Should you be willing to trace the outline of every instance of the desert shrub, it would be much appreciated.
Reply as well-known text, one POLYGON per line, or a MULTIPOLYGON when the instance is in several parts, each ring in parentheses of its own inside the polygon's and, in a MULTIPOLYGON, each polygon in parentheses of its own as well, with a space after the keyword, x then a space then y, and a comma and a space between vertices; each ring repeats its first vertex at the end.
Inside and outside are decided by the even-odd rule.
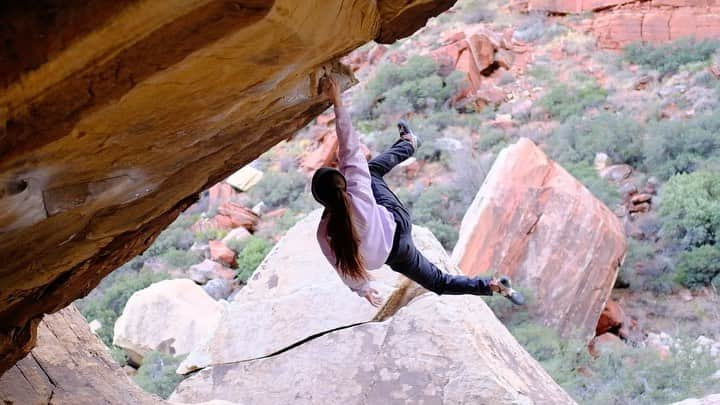
POLYGON ((513 36, 516 39, 525 42, 532 42, 539 41, 543 43, 550 41, 555 37, 564 33, 568 30, 565 27, 554 22, 549 24, 546 14, 542 12, 534 12, 529 15, 520 22, 515 29, 513 36))
POLYGON ((245 282, 252 274, 272 248, 272 244, 266 240, 252 235, 251 237, 243 241, 243 247, 239 250, 237 259, 238 267, 236 273, 238 280, 245 282))
POLYGON ((161 260, 162 260, 169 265, 178 268, 187 268, 202 261, 202 258, 199 253, 192 251, 180 250, 173 248, 171 248, 160 256, 161 260))
POLYGON ((700 397, 716 391, 720 384, 711 377, 717 368, 712 357, 708 353, 690 341, 681 341, 671 348, 671 354, 662 361, 654 348, 633 348, 629 347, 613 350, 605 350, 599 358, 584 364, 587 376, 580 376, 576 379, 560 384, 581 404, 648 404, 669 403, 682 400, 689 397, 700 397))
POLYGON ((444 185, 432 185, 426 188, 417 187, 409 191, 398 192, 398 196, 412 214, 413 223, 429 228, 446 249, 452 249, 458 237, 459 224, 469 204, 467 200, 463 198, 464 191, 460 188, 444 185))
POLYGON ((168 398, 183 379, 184 377, 175 373, 175 371, 183 359, 183 357, 176 357, 157 351, 153 351, 144 356, 142 366, 138 369, 136 374, 133 379, 143 390, 157 395, 164 399, 168 398))
POLYGON ((653 123, 648 127, 647 136, 644 147, 644 165, 646 170, 661 179, 665 180, 677 173, 688 173, 705 168, 710 169, 717 167, 717 157, 720 152, 720 113, 697 116, 687 121, 675 120, 666 120, 653 123))
POLYGON ((716 173, 704 172, 694 172, 696 173, 674 175, 661 189, 661 196, 660 213, 663 220, 663 233, 664 237, 676 243, 683 248, 698 247, 707 244, 715 244, 720 234, 720 185, 720 177, 716 173))
POLYGON ((428 56, 411 56, 404 65, 389 63, 383 64, 378 68, 374 77, 368 81, 364 91, 358 93, 358 98, 353 102, 358 106, 353 111, 359 119, 372 119, 385 115, 403 114, 411 111, 432 110, 438 110, 465 84, 466 76, 459 72, 452 72, 447 75, 441 74, 440 67, 436 61, 428 56))
POLYGON ((220 240, 227 235, 228 231, 223 229, 216 229, 213 228, 195 232, 194 235, 195 240, 201 242, 205 243, 211 240, 220 240))
POLYGON ((676 262, 677 280, 683 284, 692 288, 710 285, 714 278, 720 274, 720 246, 712 245, 704 245, 685 252, 681 253, 676 262))
POLYGON ((543 97, 538 100, 538 104, 550 113, 555 118, 561 121, 564 121, 573 116, 580 115, 588 108, 597 106, 606 100, 607 96, 607 91, 599 86, 594 80, 584 80, 573 85, 562 83, 554 85, 543 97))
POLYGON ((153 243, 143 254, 143 256, 150 257, 159 256, 171 249, 187 250, 193 243, 194 239, 194 235, 189 229, 192 224, 196 222, 199 217, 198 215, 190 215, 182 214, 165 230, 159 234, 153 243))
POLYGON ((154 283, 168 278, 167 274, 143 270, 139 272, 131 271, 122 273, 116 276, 112 274, 104 279, 98 288, 99 292, 82 300, 78 301, 78 307, 88 321, 99 320, 102 326, 96 333, 108 347, 112 347, 114 323, 121 314, 128 300, 134 293, 147 287, 154 283))
POLYGON ((720 41, 707 39, 699 41, 689 38, 685 38, 670 43, 657 45, 640 43, 633 43, 625 47, 624 52, 624 59, 630 63, 640 65, 649 69, 657 70, 662 74, 673 73, 678 71, 681 66, 690 63, 707 61, 720 46, 720 41))
POLYGON ((584 162, 578 163, 569 163, 564 165, 565 169, 577 179, 597 198, 605 203, 608 207, 612 207, 620 202, 620 195, 616 186, 600 177, 594 167, 588 163, 584 162))
POLYGON ((618 281, 628 283, 633 288, 639 288, 643 283, 637 279, 636 268, 638 264, 652 260, 655 255, 655 249, 653 245, 646 241, 641 241, 631 238, 627 238, 627 252, 623 263, 619 271, 618 281))
POLYGON ((496 14, 495 10, 491 9, 489 3, 483 0, 476 0, 471 2, 466 2, 461 9, 462 13, 462 20, 468 24, 473 24, 492 21, 496 14))
POLYGON ((490 151, 497 152, 509 144, 509 140, 507 134, 501 130, 493 129, 489 129, 482 133, 480 138, 477 144, 477 148, 482 151, 490 151))
POLYGON ((621 115, 606 113, 602 113, 594 117, 588 118, 575 116, 570 118, 554 131, 548 142, 552 157, 561 162, 593 162, 595 155, 600 152, 606 153, 614 163, 627 163, 637 167, 644 159, 643 148, 644 140, 643 127, 635 120, 621 115))
POLYGON ((269 209, 273 209, 285 206, 302 197, 307 183, 307 178, 301 173, 297 171, 283 172, 269 171, 264 174, 262 178, 250 191, 252 198, 256 201, 263 201, 269 209))

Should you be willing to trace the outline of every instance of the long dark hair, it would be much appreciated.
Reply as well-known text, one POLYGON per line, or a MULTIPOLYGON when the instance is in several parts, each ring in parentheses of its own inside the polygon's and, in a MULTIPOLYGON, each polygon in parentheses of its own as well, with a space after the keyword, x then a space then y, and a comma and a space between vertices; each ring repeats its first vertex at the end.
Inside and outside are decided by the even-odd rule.
POLYGON ((356 280, 367 280, 368 276, 361 256, 359 252, 359 237, 353 222, 353 213, 350 198, 346 191, 346 180, 338 171, 332 170, 316 173, 313 179, 313 194, 318 201, 325 206, 325 214, 327 218, 327 233, 330 238, 329 244, 336 258, 336 267, 346 276, 356 280))

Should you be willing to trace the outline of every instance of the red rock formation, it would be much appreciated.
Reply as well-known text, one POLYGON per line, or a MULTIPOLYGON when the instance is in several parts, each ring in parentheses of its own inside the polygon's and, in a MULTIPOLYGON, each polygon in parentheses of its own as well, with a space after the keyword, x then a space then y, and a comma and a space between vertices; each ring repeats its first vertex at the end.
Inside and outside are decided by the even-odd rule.
POLYGON ((218 207, 218 214, 226 216, 230 218, 232 228, 242 227, 251 232, 254 232, 260 218, 255 212, 237 203, 231 201, 227 201, 218 207))
POLYGON ((0 19, 0 61, 0 219, 0 305, 0 372, 7 369, 29 352, 42 314, 55 312, 91 291, 108 273, 147 248, 159 232, 196 199, 200 191, 214 185, 308 123, 330 105, 317 91, 318 77, 327 72, 338 73, 343 89, 354 81, 348 69, 338 64, 337 59, 372 39, 389 43, 423 26, 428 18, 450 8, 454 0, 302 1, 274 0, 202 1, 121 1, 99 0, 94 2, 4 3, 0 19))
POLYGON ((218 240, 211 240, 208 242, 209 246, 211 259, 232 268, 236 267, 236 253, 231 249, 226 246, 222 241, 218 240))
POLYGON ((712 0, 654 0, 650 1, 636 0, 529 0, 529 9, 561 13, 579 13, 596 11, 591 27, 598 39, 598 46, 608 49, 619 49, 630 43, 640 41, 655 43, 667 42, 687 37, 694 37, 698 39, 717 38, 720 34, 720 4, 712 0))
POLYGON ((616 334, 626 320, 626 316, 624 311, 620 305, 614 300, 610 299, 607 302, 601 314, 596 327, 596 335, 599 336, 608 332, 613 332, 616 334))
POLYGON ((487 77, 500 67, 511 69, 514 63, 516 54, 527 52, 526 46, 513 40, 511 30, 501 34, 480 27, 476 32, 457 32, 447 36, 444 40, 445 45, 431 52, 431 57, 438 61, 442 69, 449 71, 455 70, 466 73, 468 77, 469 87, 456 96, 456 99, 470 98, 474 101, 478 100, 481 104, 494 104, 503 99, 504 93, 499 96, 492 89, 493 85, 487 81, 487 77))
POLYGON ((535 301, 530 308, 532 315, 565 336, 577 335, 588 340, 594 335, 599 317, 616 279, 618 268, 625 253, 625 238, 622 225, 612 212, 564 169, 550 159, 530 140, 522 138, 515 144, 505 149, 500 153, 462 222, 459 240, 451 257, 467 275, 475 275, 489 272, 511 276, 518 286, 528 288, 535 301))

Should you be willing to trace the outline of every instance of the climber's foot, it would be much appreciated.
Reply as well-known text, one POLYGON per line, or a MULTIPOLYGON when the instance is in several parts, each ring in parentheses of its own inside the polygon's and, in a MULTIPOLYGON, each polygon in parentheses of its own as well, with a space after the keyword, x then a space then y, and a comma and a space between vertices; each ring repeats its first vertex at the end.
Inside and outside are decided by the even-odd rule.
POLYGON ((421 140, 415 135, 413 133, 408 124, 406 120, 399 120, 397 124, 398 129, 400 138, 409 142, 410 142, 414 150, 417 150, 421 145, 421 140))
POLYGON ((513 289, 509 278, 502 276, 498 281, 498 285, 500 289, 498 293, 511 301, 514 305, 524 305, 525 301, 524 296, 519 292, 513 289))

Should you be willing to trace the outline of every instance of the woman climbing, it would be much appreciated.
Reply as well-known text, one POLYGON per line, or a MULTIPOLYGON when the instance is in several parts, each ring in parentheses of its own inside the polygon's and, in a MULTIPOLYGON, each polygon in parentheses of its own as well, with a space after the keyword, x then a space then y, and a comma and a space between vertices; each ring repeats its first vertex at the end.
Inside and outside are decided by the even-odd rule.
POLYGON ((439 294, 456 294, 491 295, 495 292, 509 297, 518 304, 520 295, 514 295, 507 279, 473 278, 443 272, 421 254, 415 246, 411 234, 411 219, 407 210, 388 186, 383 178, 392 168, 412 155, 420 145, 420 140, 414 135, 405 121, 398 122, 399 139, 385 152, 367 162, 360 150, 358 137, 353 130, 348 112, 343 105, 338 84, 334 78, 326 76, 320 82, 321 91, 330 99, 334 106, 336 128, 339 144, 338 154, 339 170, 324 167, 317 170, 312 179, 312 193, 314 198, 325 207, 317 232, 317 237, 322 251, 347 286, 375 306, 379 306, 383 302, 377 291, 368 284, 370 277, 366 269, 376 269, 386 264, 429 290, 439 294))

